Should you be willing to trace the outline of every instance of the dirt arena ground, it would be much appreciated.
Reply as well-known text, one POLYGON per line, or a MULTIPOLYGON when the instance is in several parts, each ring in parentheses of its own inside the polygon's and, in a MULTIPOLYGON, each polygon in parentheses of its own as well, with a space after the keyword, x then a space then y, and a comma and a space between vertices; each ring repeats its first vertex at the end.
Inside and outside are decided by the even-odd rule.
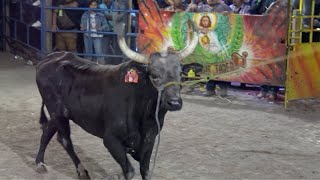
MULTIPOLYGON (((288 111, 284 110, 283 104, 272 104, 258 100, 247 91, 230 90, 230 102, 215 98, 206 98, 194 95, 184 95, 184 106, 182 111, 167 114, 161 138, 153 179, 289 179, 303 179, 320 178, 320 118, 319 106, 309 109, 292 110, 288 111)), ((49 170, 48 174, 39 174, 34 171, 36 167, 34 161, 38 148, 41 131, 38 124, 40 104, 40 97, 35 82, 35 74, 34 67, 26 64, 22 61, 14 60, 10 54, 0 53, 0 179, 77 179, 76 171, 69 157, 60 145, 54 138, 50 143, 46 151, 45 160, 49 170)), ((116 174, 121 174, 121 169, 104 147, 101 140, 86 133, 76 125, 72 124, 72 137, 77 153, 93 179, 101 179, 116 174)), ((141 179, 137 163, 131 159, 136 168, 136 174, 135 179, 141 179)))

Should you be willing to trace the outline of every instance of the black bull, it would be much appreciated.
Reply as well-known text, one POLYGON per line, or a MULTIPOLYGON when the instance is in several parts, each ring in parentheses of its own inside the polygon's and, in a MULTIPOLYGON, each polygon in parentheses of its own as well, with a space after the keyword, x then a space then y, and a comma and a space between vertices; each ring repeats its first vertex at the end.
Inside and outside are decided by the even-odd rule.
POLYGON ((182 102, 180 95, 180 86, 176 85, 165 87, 168 82, 180 82, 181 74, 180 60, 192 53, 198 42, 198 35, 194 32, 194 38, 186 48, 177 53, 173 52, 154 53, 148 57, 130 50, 127 46, 122 35, 118 35, 119 46, 125 55, 133 60, 119 65, 99 65, 76 56, 71 53, 61 52, 51 54, 37 65, 36 80, 43 102, 40 120, 43 132, 38 153, 36 159, 39 171, 47 171, 44 162, 44 155, 46 147, 54 134, 58 132, 57 138, 69 155, 75 165, 79 177, 89 178, 88 172, 81 163, 74 150, 70 136, 70 129, 69 120, 73 121, 87 132, 103 139, 103 143, 113 157, 120 165, 126 179, 131 179, 134 175, 134 170, 127 157, 127 152, 140 163, 140 172, 143 179, 148 179, 150 158, 158 130, 155 115, 157 101, 158 89, 163 88, 160 104, 159 115, 160 126, 163 126, 164 118, 167 111, 181 110, 182 102), (51 118, 48 120, 44 112, 45 105, 51 118), (138 76, 138 81, 132 80, 138 76))

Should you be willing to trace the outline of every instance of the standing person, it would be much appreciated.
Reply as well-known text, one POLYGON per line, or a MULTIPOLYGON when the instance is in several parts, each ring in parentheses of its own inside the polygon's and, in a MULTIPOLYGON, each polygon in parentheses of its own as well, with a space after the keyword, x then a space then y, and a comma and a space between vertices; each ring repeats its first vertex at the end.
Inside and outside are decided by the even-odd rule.
POLYGON ((170 5, 166 3, 165 0, 156 0, 158 7, 162 9, 167 7, 170 5))
POLYGON ((251 6, 249 12, 250 14, 254 14, 261 15, 265 13, 266 11, 275 0, 252 0, 251 6))
MULTIPOLYGON (((117 39, 115 35, 111 34, 106 34, 104 37, 102 48, 103 48, 103 52, 107 55, 113 55, 120 54, 120 50, 117 43, 117 39)), ((102 9, 106 10, 101 12, 105 13, 104 14, 107 21, 107 26, 105 30, 105 31, 109 32, 113 32, 113 23, 112 14, 113 4, 112 0, 102 0, 101 4, 99 4, 99 8, 102 9)), ((116 64, 116 62, 117 58, 111 57, 105 57, 105 63, 108 64, 116 64)))
POLYGON ((257 98, 261 99, 265 99, 266 97, 269 101, 273 102, 276 101, 279 90, 279 87, 275 86, 263 85, 259 88, 261 89, 258 95, 257 94, 257 98))
POLYGON ((200 5, 205 4, 205 1, 207 0, 191 0, 190 5, 189 3, 185 11, 190 12, 195 12, 197 11, 197 7, 200 5))
POLYGON ((107 21, 107 24, 106 31, 113 31, 113 26, 112 15, 112 11, 113 5, 112 0, 101 0, 103 1, 99 4, 99 8, 102 9, 106 10, 104 11, 103 12, 107 21))
MULTIPOLYGON (((206 0, 206 4, 204 3, 199 3, 197 7, 197 12, 214 12, 218 13, 227 14, 232 12, 232 9, 221 0, 206 0)), ((211 80, 207 82, 206 87, 206 92, 203 93, 204 96, 211 96, 216 95, 215 89, 216 91, 216 85, 219 85, 220 89, 220 96, 224 97, 227 96, 227 89, 230 84, 230 82, 219 81, 213 80, 211 80)), ((219 45, 219 41, 217 37, 214 41, 216 41, 215 45, 219 45)), ((209 40, 211 40, 208 38, 203 38, 204 43, 206 39, 209 40)), ((202 19, 203 21, 205 20, 203 19, 202 19)), ((207 43, 210 44, 210 42, 207 43)), ((205 22, 200 22, 203 23, 205 22)))
MULTIPOLYGON (((82 11, 76 10, 57 9, 53 11, 52 22, 52 29, 53 31, 58 30, 78 30, 79 28, 82 11)), ((58 32, 56 33, 55 34, 55 49, 59 51, 63 51, 76 52, 77 50, 77 33, 71 32, 58 32)), ((53 6, 61 7, 76 8, 79 6, 78 2, 74 0, 56 0, 58 1, 53 1, 53 6)))
POLYGON ((184 4, 183 4, 182 0, 165 0, 165 1, 169 6, 164 9, 165 10, 169 11, 182 12, 186 10, 187 6, 184 4))
POLYGON ((39 6, 40 5, 40 1, 33 2, 32 0, 24 0, 26 1, 21 1, 22 13, 23 22, 27 24, 31 24, 32 27, 36 27, 37 28, 41 27, 40 16, 41 13, 40 12, 41 10, 39 6))
POLYGON ((208 12, 225 13, 231 13, 232 11, 232 9, 221 0, 206 0, 207 2, 206 4, 200 3, 199 4, 197 8, 197 12, 208 12))
MULTIPOLYGON (((84 33, 84 37, 85 51, 86 54, 93 54, 93 48, 96 55, 98 55, 96 59, 99 64, 105 64, 104 59, 102 56, 103 54, 102 44, 103 42, 103 34, 98 34, 94 32, 100 32, 105 31, 108 27, 107 21, 104 14, 100 12, 98 12, 94 10, 89 10, 82 15, 81 20, 81 30, 88 31, 90 31, 88 33, 84 33)), ((95 9, 99 6, 97 0, 91 0, 88 8, 95 9)))
MULTIPOLYGON (((303 6, 302 13, 304 16, 308 16, 312 15, 312 12, 313 12, 313 15, 319 15, 320 4, 320 0, 314 0, 315 5, 313 11, 312 11, 312 0, 304 0, 303 2, 303 6)), ((311 27, 311 22, 312 18, 304 18, 303 21, 303 26, 309 28, 311 27)), ((313 22, 314 28, 319 28, 320 26, 320 22, 319 18, 313 18, 313 22)))
POLYGON ((229 7, 232 9, 233 13, 238 14, 251 14, 249 13, 250 9, 250 6, 245 4, 244 0, 233 0, 233 5, 232 3, 229 7))

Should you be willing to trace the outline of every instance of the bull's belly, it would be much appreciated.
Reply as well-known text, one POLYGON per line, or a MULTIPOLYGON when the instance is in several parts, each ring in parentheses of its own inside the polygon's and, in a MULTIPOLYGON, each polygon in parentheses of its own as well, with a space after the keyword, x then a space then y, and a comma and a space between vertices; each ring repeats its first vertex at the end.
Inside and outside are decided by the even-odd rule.
POLYGON ((116 137, 126 148, 128 152, 138 152, 139 150, 141 139, 141 135, 138 129, 134 129, 128 130, 128 128, 126 127, 115 127, 105 128, 103 121, 98 122, 100 121, 79 120, 75 120, 73 117, 71 120, 76 124, 82 128, 86 132, 102 139, 104 139, 105 134, 109 134, 110 133, 104 131, 108 131, 113 133, 112 135, 116 137))
POLYGON ((91 134, 102 139, 104 138, 104 124, 102 123, 97 122, 93 122, 89 120, 83 120, 79 119, 71 118, 72 121, 79 126, 85 131, 90 134, 91 134))

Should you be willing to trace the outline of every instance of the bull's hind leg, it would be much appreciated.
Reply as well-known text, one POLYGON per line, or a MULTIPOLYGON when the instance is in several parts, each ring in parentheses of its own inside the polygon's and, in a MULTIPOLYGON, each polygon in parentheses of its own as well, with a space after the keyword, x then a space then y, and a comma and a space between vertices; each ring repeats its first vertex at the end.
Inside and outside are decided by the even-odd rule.
POLYGON ((105 146, 113 157, 120 165, 123 171, 123 173, 126 179, 131 179, 133 178, 135 173, 134 170, 134 169, 131 164, 126 155, 126 149, 119 139, 115 137, 111 134, 107 134, 104 138, 104 142, 103 140, 105 146))
POLYGON ((81 163, 81 162, 78 157, 74 151, 74 149, 72 141, 70 135, 70 124, 68 119, 66 118, 59 118, 58 133, 57 139, 58 141, 64 148, 65 149, 72 160, 77 170, 78 176, 81 179, 90 179, 88 172, 81 163))
POLYGON ((41 137, 40 143, 40 147, 36 158, 37 170, 37 172, 42 173, 47 171, 46 165, 44 163, 44 156, 46 148, 48 144, 54 135, 57 131, 57 128, 54 120, 50 120, 43 129, 43 133, 41 137))

